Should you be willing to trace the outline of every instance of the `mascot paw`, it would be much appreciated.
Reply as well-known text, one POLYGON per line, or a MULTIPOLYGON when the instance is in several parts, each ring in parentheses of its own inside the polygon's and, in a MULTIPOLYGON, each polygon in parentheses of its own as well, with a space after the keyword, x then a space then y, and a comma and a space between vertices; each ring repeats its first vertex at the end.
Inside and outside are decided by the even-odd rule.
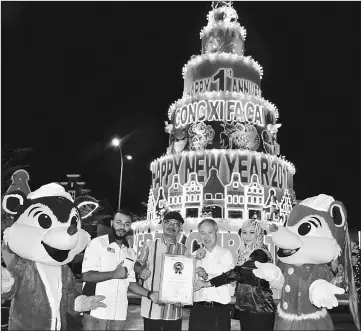
POLYGON ((87 311, 94 310, 100 307, 105 308, 107 307, 107 305, 101 301, 105 299, 105 296, 101 295, 89 296, 81 295, 76 298, 75 303, 75 311, 82 312, 87 311))
POLYGON ((269 282, 275 281, 276 280, 280 277, 281 273, 280 269, 277 266, 272 263, 263 263, 256 261, 255 262, 256 269, 253 270, 253 274, 257 277, 265 280, 269 282))
POLYGON ((8 270, 2 266, 1 267, 1 272, 2 288, 1 292, 4 293, 8 293, 11 289, 15 281, 8 270))
POLYGON ((86 297, 83 302, 82 305, 82 310, 85 311, 93 310, 100 307, 106 308, 108 306, 104 303, 100 301, 105 300, 105 296, 100 295, 96 295, 94 296, 86 297))
POLYGON ((334 294, 344 294, 345 290, 330 283, 324 280, 320 279, 312 283, 309 290, 309 299, 316 307, 320 308, 324 307, 330 309, 338 306, 338 301, 334 294))

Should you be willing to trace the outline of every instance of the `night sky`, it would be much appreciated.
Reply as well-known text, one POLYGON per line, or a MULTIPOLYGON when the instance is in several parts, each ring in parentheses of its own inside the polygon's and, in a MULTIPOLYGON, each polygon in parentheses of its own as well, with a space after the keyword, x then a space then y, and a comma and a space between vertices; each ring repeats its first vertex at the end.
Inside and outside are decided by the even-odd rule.
MULTIPOLYGON (((132 153, 133 161, 125 163, 123 181, 123 203, 137 213, 146 211, 140 202, 147 202, 151 181, 150 162, 165 153, 169 136, 163 131, 169 106, 183 95, 182 68, 193 54, 200 55, 201 48, 200 31, 207 23, 206 17, 212 2, 42 2, 2 2, 2 123, 2 144, 10 148, 31 147, 35 150, 21 161, 29 164, 30 186, 32 190, 52 181, 64 181, 67 173, 79 173, 97 199, 107 198, 115 209, 118 196, 119 166, 119 153, 107 145, 114 135, 122 136, 134 132, 124 146, 124 153, 132 153)), ((361 31, 359 2, 237 2, 233 4, 238 13, 239 21, 247 30, 245 55, 250 55, 263 66, 262 94, 279 108, 281 127, 278 134, 282 154, 296 166, 294 186, 298 200, 322 193, 329 194, 346 205, 350 227, 361 228, 357 221, 361 214, 361 164, 360 49, 361 31)))

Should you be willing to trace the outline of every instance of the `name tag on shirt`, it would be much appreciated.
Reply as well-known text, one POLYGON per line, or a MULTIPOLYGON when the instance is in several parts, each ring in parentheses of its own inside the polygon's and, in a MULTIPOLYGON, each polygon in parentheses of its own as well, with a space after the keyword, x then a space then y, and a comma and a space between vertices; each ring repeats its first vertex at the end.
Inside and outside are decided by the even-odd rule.
POLYGON ((107 250, 109 252, 115 253, 115 249, 110 247, 108 247, 107 250))

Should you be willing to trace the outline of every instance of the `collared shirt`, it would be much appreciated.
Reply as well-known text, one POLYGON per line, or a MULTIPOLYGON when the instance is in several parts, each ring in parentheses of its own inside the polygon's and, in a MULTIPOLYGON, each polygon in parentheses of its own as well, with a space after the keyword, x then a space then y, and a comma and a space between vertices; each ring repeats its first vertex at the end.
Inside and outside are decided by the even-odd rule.
MULTIPOLYGON (((158 238, 155 240, 149 240, 144 246, 137 260, 142 266, 146 266, 151 272, 150 277, 144 282, 143 286, 149 290, 154 291, 159 291, 160 285, 160 277, 162 265, 162 258, 163 254, 167 254, 186 255, 187 248, 182 243, 174 243, 166 244, 162 236, 162 239, 158 238)), ((160 306, 147 299, 146 297, 142 297, 141 310, 141 316, 152 319, 176 320, 182 317, 183 313, 182 308, 178 308, 174 305, 170 304, 164 306, 160 306)))
POLYGON ((135 282, 134 265, 136 254, 133 249, 129 247, 128 243, 124 240, 121 248, 116 242, 113 234, 108 234, 93 239, 86 248, 82 268, 82 273, 90 271, 108 272, 115 270, 118 265, 124 260, 123 266, 128 268, 128 278, 124 279, 113 279, 96 283, 84 283, 83 290, 83 295, 105 295, 103 302, 108 306, 105 308, 98 308, 90 312, 91 316, 102 319, 115 320, 125 320, 127 316, 127 310, 128 306, 127 293, 129 282, 135 282))
MULTIPOLYGON (((216 245, 212 251, 213 252, 206 251, 205 257, 201 260, 197 260, 197 266, 204 268, 208 275, 208 280, 220 275, 234 268, 234 260, 232 255, 229 250, 216 245)), ((194 297, 194 302, 205 301, 211 301, 218 302, 222 304, 227 304, 231 302, 231 297, 234 291, 234 286, 229 284, 218 287, 213 287, 203 288, 200 290, 195 292, 194 297)))

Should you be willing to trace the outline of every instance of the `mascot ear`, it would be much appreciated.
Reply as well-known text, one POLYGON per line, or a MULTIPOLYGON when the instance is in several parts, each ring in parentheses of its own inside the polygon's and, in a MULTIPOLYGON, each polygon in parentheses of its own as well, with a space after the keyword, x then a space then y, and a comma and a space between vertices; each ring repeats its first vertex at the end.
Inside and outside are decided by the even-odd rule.
POLYGON ((25 193, 19 190, 18 190, 7 193, 6 195, 5 195, 2 202, 2 206, 5 211, 6 212, 12 215, 16 215, 18 212, 18 207, 23 206, 27 198, 26 197, 25 193))
POLYGON ((75 206, 78 208, 80 215, 81 219, 84 219, 88 217, 92 214, 93 214, 95 210, 99 207, 98 201, 95 199, 89 196, 81 196, 77 198, 76 198, 74 202, 75 206))
POLYGON ((330 206, 329 211, 336 227, 342 227, 345 225, 347 217, 346 210, 342 202, 338 201, 334 201, 330 206))

